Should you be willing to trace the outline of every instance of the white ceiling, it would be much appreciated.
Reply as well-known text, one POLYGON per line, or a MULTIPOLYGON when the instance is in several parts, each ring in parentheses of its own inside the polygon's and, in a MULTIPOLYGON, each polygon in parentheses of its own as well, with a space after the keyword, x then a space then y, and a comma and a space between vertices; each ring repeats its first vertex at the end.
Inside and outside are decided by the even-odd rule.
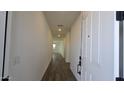
POLYGON ((74 21, 78 16, 80 13, 79 11, 45 11, 44 13, 45 15, 51 30, 54 38, 64 38, 67 31, 69 31, 71 26, 74 21), (59 30, 58 32, 58 25, 63 25, 61 33, 59 30), (59 33, 61 35, 62 36, 58 37, 59 33))

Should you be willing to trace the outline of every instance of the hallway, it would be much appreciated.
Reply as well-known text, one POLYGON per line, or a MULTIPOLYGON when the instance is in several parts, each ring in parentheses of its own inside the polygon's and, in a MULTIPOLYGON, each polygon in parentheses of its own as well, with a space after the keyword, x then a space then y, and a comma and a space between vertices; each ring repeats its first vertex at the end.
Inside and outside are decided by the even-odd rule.
POLYGON ((1 34, 0 45, 1 43, 0 52, 0 77, 7 79, 11 81, 69 81, 105 81, 103 80, 109 81, 113 81, 118 75, 118 71, 117 66, 119 54, 118 48, 119 46, 117 42, 118 38, 114 38, 119 35, 118 31, 115 32, 115 11, 34 11, 26 12, 28 11, 13 11, 11 12, 1 12, 1 16, 0 16, 3 20, 1 24, 5 23, 8 24, 8 28, 6 25, 1 25, 1 29, 2 33, 1 34), (5 36, 5 40, 3 36, 6 31, 8 33, 5 36), (6 40, 6 42, 2 41, 6 40))
POLYGON ((65 63, 65 61, 63 57, 59 54, 58 53, 54 53, 53 56, 53 58, 46 72, 45 73, 45 74, 42 80, 45 81, 76 81, 76 79, 70 69, 70 64, 69 63, 65 63))

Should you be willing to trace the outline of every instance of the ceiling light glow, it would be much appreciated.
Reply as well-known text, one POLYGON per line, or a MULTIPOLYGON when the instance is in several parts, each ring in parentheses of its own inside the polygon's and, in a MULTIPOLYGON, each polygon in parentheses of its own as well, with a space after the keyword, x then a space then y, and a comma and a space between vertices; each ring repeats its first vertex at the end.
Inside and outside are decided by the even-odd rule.
POLYGON ((59 27, 58 31, 62 31, 61 27, 60 29, 59 27))

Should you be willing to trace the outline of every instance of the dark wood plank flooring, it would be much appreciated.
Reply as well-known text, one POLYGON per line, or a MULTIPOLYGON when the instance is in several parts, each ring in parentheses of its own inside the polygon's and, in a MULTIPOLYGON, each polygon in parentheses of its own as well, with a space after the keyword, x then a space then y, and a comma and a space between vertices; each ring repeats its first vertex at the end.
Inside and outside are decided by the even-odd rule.
POLYGON ((64 58, 59 54, 58 53, 54 53, 53 56, 53 58, 49 66, 48 67, 48 68, 43 77, 42 81, 76 81, 76 79, 70 69, 70 64, 65 62, 64 58))

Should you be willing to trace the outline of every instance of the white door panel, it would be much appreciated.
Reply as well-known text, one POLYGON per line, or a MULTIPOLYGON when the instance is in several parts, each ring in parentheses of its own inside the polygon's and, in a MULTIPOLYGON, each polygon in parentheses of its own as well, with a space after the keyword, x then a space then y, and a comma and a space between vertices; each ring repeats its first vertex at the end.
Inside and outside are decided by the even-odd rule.
POLYGON ((83 57, 82 64, 82 71, 81 80, 90 80, 91 75, 89 71, 88 73, 89 69, 88 71, 89 67, 88 69, 88 64, 92 63, 91 62, 91 47, 92 49, 91 44, 91 38, 92 40, 91 31, 91 13, 89 13, 88 12, 87 17, 86 16, 84 20, 83 21, 83 25, 82 23, 83 28, 83 32, 82 35, 83 33, 82 37, 83 36, 82 40, 83 38, 82 43, 83 48, 82 51, 82 59, 83 57))
POLYGON ((94 64, 98 64, 99 63, 98 60, 99 62, 98 56, 99 52, 98 54, 99 50, 98 52, 99 48, 99 46, 98 48, 99 44, 98 46, 99 40, 98 41, 99 37, 99 35, 98 37, 100 29, 100 25, 99 21, 100 23, 99 18, 99 12, 93 12, 92 15, 92 62, 94 62, 94 64))
POLYGON ((113 80, 114 72, 114 37, 114 12, 107 11, 109 12, 104 11, 98 12, 100 11, 96 11, 92 12, 87 12, 87 14, 83 20, 83 38, 82 42, 83 46, 82 53, 82 71, 81 80, 113 80))
POLYGON ((91 47, 92 49, 91 42, 92 38, 91 33, 91 15, 92 17, 91 11, 86 19, 86 29, 87 27, 86 32, 86 58, 88 63, 91 63, 91 47))
POLYGON ((81 80, 85 80, 86 76, 85 68, 86 70, 85 66, 86 60, 86 19, 83 19, 82 26, 83 26, 82 29, 83 27, 82 31, 83 29, 82 34, 82 61, 81 65, 82 63, 81 68, 82 66, 81 73, 81 80))

